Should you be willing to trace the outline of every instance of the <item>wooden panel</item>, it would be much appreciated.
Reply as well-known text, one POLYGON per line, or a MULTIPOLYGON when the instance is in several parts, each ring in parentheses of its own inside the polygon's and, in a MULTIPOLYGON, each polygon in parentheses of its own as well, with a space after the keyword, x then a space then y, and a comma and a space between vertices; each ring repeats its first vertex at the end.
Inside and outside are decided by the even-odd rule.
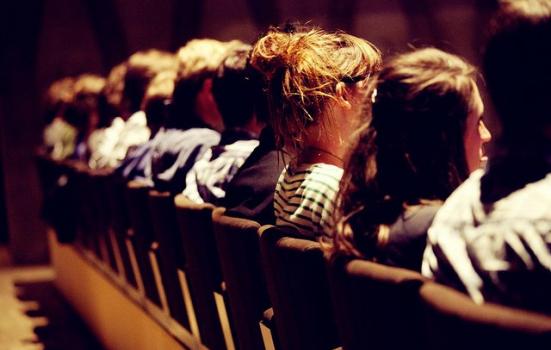
POLYGON ((181 328, 177 335, 180 342, 164 327, 147 313, 142 306, 137 303, 118 286, 109 281, 107 276, 95 267, 72 246, 57 244, 53 232, 49 232, 49 240, 53 265, 56 272, 56 285, 65 297, 74 307, 98 338, 108 349, 119 350, 127 349, 140 350, 161 349, 165 350, 196 349, 203 349, 200 343, 189 333, 181 328))

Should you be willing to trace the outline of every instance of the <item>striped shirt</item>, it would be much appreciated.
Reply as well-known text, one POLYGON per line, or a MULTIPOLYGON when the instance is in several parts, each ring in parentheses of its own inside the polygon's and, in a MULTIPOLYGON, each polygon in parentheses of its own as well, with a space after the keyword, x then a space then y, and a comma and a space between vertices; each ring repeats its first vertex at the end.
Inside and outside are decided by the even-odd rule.
MULTIPOLYGON (((186 177, 186 185, 183 194, 191 200, 198 203, 202 203, 206 202, 218 205, 225 196, 226 187, 242 165, 259 143, 257 139, 250 139, 248 140, 239 140, 229 144, 225 144, 223 139, 219 145, 211 147, 193 166, 186 177)), ((222 138, 227 138, 227 132, 222 138)))
POLYGON ((333 228, 333 219, 334 205, 339 187, 340 180, 344 170, 334 165, 320 163, 315 164, 305 164, 294 168, 286 167, 281 174, 276 187, 274 198, 274 204, 276 224, 295 227, 303 236, 318 237, 322 235, 331 235, 333 228))
POLYGON ((474 301, 480 303, 487 301, 502 303, 537 310, 541 312, 551 312, 551 303, 549 297, 551 293, 551 173, 540 180, 530 183, 489 205, 480 203, 482 170, 477 170, 446 200, 429 229, 427 247, 424 254, 422 270, 424 275, 468 293, 474 301))

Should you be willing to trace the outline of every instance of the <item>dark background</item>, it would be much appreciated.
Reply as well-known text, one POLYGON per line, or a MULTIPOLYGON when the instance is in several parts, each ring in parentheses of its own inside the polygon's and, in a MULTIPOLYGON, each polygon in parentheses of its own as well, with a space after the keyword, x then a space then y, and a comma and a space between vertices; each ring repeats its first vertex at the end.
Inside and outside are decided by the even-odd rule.
MULTIPOLYGON (((480 52, 486 20, 497 1, 491 0, 231 0, 21 0, 4 2, 0 7, 1 52, 0 59, 0 242, 8 244, 14 262, 25 264, 45 262, 48 258, 44 225, 39 219, 40 193, 32 156, 34 148, 40 143, 41 131, 44 125, 40 115, 40 96, 52 81, 63 76, 91 72, 105 75, 111 67, 137 50, 151 47, 174 51, 192 37, 210 37, 222 40, 237 39, 252 41, 270 24, 280 23, 288 19, 307 21, 327 29, 342 29, 372 41, 381 49, 386 57, 393 53, 407 50, 411 46, 433 45, 463 56, 477 65, 480 61, 480 52)), ((490 117, 490 127, 495 131, 496 127, 490 117)))

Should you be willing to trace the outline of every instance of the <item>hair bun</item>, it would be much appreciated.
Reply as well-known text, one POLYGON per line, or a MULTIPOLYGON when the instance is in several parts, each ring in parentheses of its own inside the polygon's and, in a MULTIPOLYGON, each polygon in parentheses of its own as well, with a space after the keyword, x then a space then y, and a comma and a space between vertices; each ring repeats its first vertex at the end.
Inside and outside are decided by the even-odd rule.
POLYGON ((290 50, 292 39, 288 33, 282 32, 276 28, 271 28, 268 33, 258 40, 251 53, 251 65, 264 74, 266 78, 270 78, 279 70, 287 68, 291 65, 290 62, 291 57, 290 50))

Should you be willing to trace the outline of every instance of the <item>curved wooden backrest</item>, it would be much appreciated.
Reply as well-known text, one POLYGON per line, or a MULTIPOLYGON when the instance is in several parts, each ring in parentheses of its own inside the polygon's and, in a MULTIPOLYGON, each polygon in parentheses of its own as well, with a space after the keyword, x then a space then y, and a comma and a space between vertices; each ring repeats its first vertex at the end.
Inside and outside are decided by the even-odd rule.
POLYGON ((150 189, 146 184, 138 181, 131 181, 127 184, 126 193, 126 199, 130 222, 133 233, 132 241, 134 245, 137 261, 145 293, 148 299, 157 305, 162 307, 159 291, 157 287, 154 274, 149 255, 150 250, 154 241, 153 230, 149 212, 148 193, 150 189))
POLYGON ((387 266, 364 260, 341 257, 327 261, 327 265, 334 308, 340 336, 345 349, 355 350, 371 348, 376 349, 424 349, 424 338, 420 321, 418 291, 425 280, 419 273, 405 269, 387 266))
POLYGON ((108 183, 112 170, 110 169, 101 169, 95 170, 89 169, 89 183, 90 205, 93 213, 93 217, 96 222, 95 229, 95 239, 100 248, 101 255, 104 260, 109 266, 113 272, 118 273, 118 268, 115 255, 115 249, 110 233, 112 217, 111 213, 109 209, 108 200, 109 187, 108 183))
POLYGON ((126 200, 126 183, 122 177, 115 173, 111 173, 107 177, 105 186, 107 187, 105 205, 110 217, 110 226, 118 246, 121 260, 123 267, 126 282, 135 288, 138 288, 138 276, 135 275, 132 263, 133 258, 128 246, 131 240, 129 233, 130 226, 129 217, 126 200))
POLYGON ((155 240, 159 243, 159 257, 161 261, 161 274, 163 279, 164 287, 171 316, 185 327, 189 329, 190 327, 184 303, 182 291, 178 277, 178 268, 183 270, 185 261, 183 252, 174 203, 174 197, 168 192, 160 192, 153 190, 149 192, 149 200, 150 212, 155 240))
POLYGON ((269 299, 261 264, 258 231, 260 224, 254 221, 224 215, 225 208, 216 208, 213 213, 213 227, 220 260, 221 268, 228 296, 233 324, 235 328, 239 350, 250 350, 263 349, 264 346, 259 324, 263 317, 263 313, 271 306, 269 299))
POLYGON ((77 224, 78 215, 74 193, 75 191, 73 181, 70 175, 74 170, 62 162, 56 161, 44 154, 37 154, 35 157, 36 164, 43 192, 42 212, 42 216, 46 221, 55 230, 58 241, 62 243, 72 243, 81 238, 78 234, 77 224))
POLYGON ((97 234, 98 230, 98 222, 95 216, 95 207, 94 202, 92 199, 93 194, 92 192, 90 174, 87 167, 79 163, 74 162, 69 165, 72 170, 69 174, 71 183, 74 186, 73 195, 74 204, 78 213, 77 217, 79 234, 82 238, 81 240, 86 248, 93 252, 98 258, 101 258, 101 252, 97 234))
POLYGON ((202 343, 211 349, 226 349, 222 328, 213 294, 215 292, 221 292, 222 282, 219 260, 212 227, 212 212, 215 207, 211 204, 198 204, 191 201, 181 194, 175 197, 174 201, 180 230, 182 246, 186 259, 186 270, 189 281, 190 289, 202 343))
POLYGON ((339 343, 335 321, 332 310, 328 283, 322 251, 319 243, 298 237, 294 231, 287 227, 265 226, 260 229, 261 233, 260 244, 263 263, 270 299, 272 303, 278 338, 283 349, 331 349, 340 345, 339 343))
POLYGON ((551 345, 551 317, 524 310, 488 303, 481 305, 476 304, 466 295, 448 287, 431 282, 421 286, 420 295, 430 349, 487 349, 491 348, 502 349, 549 349, 551 345))

